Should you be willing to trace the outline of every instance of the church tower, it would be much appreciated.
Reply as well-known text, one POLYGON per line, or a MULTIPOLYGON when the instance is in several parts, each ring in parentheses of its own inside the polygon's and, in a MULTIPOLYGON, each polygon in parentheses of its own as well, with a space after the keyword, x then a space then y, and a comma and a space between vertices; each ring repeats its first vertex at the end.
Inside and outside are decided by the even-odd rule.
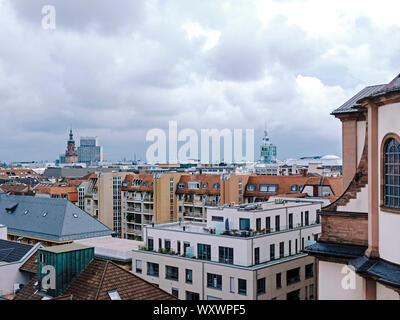
POLYGON ((72 129, 70 130, 69 139, 67 143, 67 149, 65 155, 65 163, 77 163, 78 161, 78 153, 75 147, 75 142, 73 138, 73 136, 72 129))

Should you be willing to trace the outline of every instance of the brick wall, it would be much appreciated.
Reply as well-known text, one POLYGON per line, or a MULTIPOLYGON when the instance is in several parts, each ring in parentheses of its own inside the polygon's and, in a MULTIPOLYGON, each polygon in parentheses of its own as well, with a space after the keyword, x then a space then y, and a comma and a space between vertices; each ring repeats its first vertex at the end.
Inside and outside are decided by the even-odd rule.
POLYGON ((322 231, 320 241, 333 242, 348 244, 368 246, 368 214, 352 213, 342 213, 336 212, 334 213, 321 213, 322 231))

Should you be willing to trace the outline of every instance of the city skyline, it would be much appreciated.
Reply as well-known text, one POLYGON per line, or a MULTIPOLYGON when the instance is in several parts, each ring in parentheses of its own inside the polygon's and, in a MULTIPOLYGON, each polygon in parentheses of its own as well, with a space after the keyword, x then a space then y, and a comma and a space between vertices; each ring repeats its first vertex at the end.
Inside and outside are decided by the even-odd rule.
POLYGON ((262 138, 262 119, 268 118, 271 137, 278 146, 281 158, 314 154, 341 153, 340 122, 330 116, 330 112, 367 85, 389 82, 394 76, 393 70, 399 70, 398 41, 381 41, 398 34, 399 24, 397 16, 373 2, 339 1, 325 6, 316 1, 241 1, 233 3, 205 2, 200 5, 189 5, 183 1, 159 3, 155 1, 140 3, 108 3, 104 1, 76 1, 66 4, 52 0, 30 2, 1 0, 0 24, 1 28, 0 42, 5 44, 0 55, 0 104, 5 112, 1 118, 0 135, 7 138, 0 141, 0 157, 2 161, 55 159, 63 146, 65 131, 72 122, 77 134, 101 137, 106 159, 132 158, 133 153, 144 155, 146 149, 145 134, 151 128, 166 128, 169 120, 177 120, 179 124, 197 130, 201 128, 255 128, 255 142, 262 138), (41 9, 45 5, 55 5, 57 21, 55 30, 43 30, 41 9), (21 43, 31 54, 21 55, 21 43), (306 12, 319 11, 315 17, 306 12))

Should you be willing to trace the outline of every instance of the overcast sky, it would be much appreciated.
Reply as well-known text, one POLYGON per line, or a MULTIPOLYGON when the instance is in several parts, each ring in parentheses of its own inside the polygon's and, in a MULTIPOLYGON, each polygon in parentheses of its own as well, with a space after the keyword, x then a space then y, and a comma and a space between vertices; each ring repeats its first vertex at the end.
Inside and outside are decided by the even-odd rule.
POLYGON ((134 152, 142 159, 149 144, 144 140, 150 128, 167 128, 169 120, 178 120, 178 128, 255 129, 256 159, 266 119, 268 124, 271 140, 278 145, 278 158, 331 154, 341 155, 341 123, 329 113, 367 85, 389 82, 400 70, 400 22, 396 1, 344 0, 328 1, 314 0, 216 1, 162 0, 136 1, 120 0, 0 0, 0 161, 54 160, 65 151, 69 128, 72 124, 77 142, 80 136, 98 136, 107 160, 132 159, 134 152), (56 30, 42 29, 43 5, 54 5, 56 12, 56 30))

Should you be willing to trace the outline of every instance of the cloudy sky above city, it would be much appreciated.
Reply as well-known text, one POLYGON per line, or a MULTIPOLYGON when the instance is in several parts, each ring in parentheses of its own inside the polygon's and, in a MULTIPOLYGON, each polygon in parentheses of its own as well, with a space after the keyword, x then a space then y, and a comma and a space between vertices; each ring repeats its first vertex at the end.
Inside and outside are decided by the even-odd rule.
POLYGON ((261 1, 241 0, 223 1, 151 0, 145 1, 109 0, 0 0, 0 161, 55 160, 65 149, 70 125, 74 131, 77 143, 80 136, 98 136, 107 160, 132 159, 135 152, 142 159, 150 143, 145 141, 146 133, 153 128, 167 128, 170 120, 178 121, 178 128, 254 129, 256 158, 263 131, 266 119, 271 139, 278 146, 278 158, 331 154, 341 155, 341 123, 329 113, 367 85, 387 83, 400 72, 400 21, 396 7, 397 1, 373 1, 269 0, 261 1), (46 30, 42 28, 43 5, 53 5, 56 10, 56 30, 46 30))

